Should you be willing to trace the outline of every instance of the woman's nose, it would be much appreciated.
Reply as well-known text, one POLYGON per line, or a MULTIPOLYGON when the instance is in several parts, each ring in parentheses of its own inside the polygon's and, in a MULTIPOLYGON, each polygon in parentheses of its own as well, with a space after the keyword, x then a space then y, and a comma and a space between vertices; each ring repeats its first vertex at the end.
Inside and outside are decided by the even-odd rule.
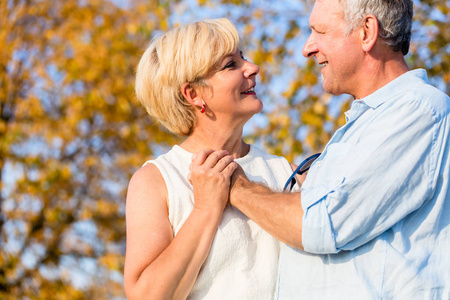
POLYGON ((245 67, 244 76, 246 77, 250 77, 254 75, 256 76, 259 72, 259 66, 249 61, 245 61, 245 67))

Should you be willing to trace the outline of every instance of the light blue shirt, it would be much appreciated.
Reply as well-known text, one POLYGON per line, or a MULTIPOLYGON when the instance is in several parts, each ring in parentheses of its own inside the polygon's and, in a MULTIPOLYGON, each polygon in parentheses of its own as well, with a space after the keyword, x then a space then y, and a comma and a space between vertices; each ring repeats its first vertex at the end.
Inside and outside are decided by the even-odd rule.
POLYGON ((285 245, 282 250, 277 295, 280 299, 450 299, 450 152, 450 100, 448 96, 428 84, 425 70, 419 69, 404 74, 364 99, 354 101, 350 110, 346 113, 347 123, 336 132, 310 170, 301 192, 301 202, 304 213, 302 228, 304 252, 285 245))

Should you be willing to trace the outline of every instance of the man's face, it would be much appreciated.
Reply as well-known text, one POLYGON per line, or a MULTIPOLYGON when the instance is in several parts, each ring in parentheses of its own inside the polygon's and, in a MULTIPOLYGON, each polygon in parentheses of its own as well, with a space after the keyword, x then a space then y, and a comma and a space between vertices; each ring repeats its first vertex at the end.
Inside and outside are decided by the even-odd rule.
POLYGON ((339 7, 338 0, 317 0, 312 11, 309 21, 312 31, 303 48, 303 54, 306 58, 314 56, 322 67, 321 71, 323 83, 323 87, 326 92, 336 95, 345 93, 355 95, 358 87, 358 75, 364 54, 360 42, 362 31, 357 29, 348 35, 345 34, 345 26, 342 9, 339 7))

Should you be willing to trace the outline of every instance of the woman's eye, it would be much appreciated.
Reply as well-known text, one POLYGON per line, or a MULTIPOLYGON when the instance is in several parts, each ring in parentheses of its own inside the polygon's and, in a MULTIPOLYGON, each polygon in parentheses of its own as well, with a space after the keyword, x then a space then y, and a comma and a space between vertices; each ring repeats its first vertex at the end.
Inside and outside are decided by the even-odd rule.
POLYGON ((234 68, 236 65, 237 64, 233 61, 231 61, 225 65, 224 69, 230 68, 234 68))

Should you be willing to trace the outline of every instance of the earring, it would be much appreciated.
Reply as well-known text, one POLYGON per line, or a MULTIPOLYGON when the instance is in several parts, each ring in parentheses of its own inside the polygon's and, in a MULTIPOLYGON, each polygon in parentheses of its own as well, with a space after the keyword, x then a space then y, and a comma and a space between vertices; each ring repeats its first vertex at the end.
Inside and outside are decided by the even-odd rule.
POLYGON ((202 101, 202 106, 200 112, 203 113, 205 112, 206 107, 204 101, 202 101))

